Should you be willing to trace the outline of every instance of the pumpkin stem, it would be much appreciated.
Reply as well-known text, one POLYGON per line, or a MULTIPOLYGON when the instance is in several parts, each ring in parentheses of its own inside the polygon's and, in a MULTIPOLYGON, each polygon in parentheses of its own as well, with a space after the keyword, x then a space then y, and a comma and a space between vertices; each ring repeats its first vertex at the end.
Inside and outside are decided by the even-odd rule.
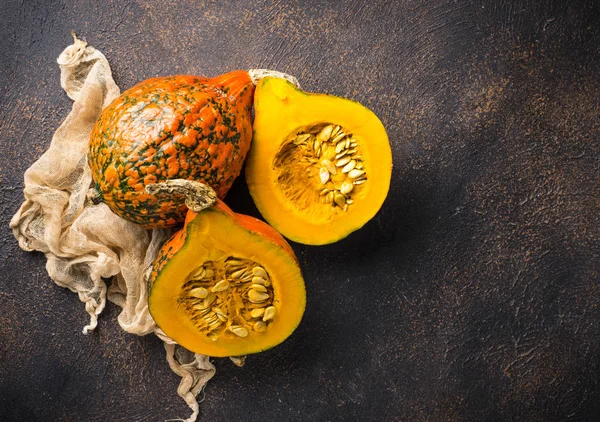
POLYGON ((102 197, 98 190, 94 188, 90 188, 87 193, 86 196, 87 200, 93 204, 96 205, 102 202, 102 197))
POLYGON ((243 367, 244 366, 247 355, 242 355, 244 356, 231 356, 230 359, 235 365, 239 367, 243 367))
POLYGON ((185 203, 188 208, 195 212, 199 212, 213 205, 217 199, 217 194, 211 187, 206 184, 200 182, 182 179, 172 179, 164 182, 146 185, 145 189, 150 195, 167 194, 180 194, 186 197, 185 203))
POLYGON ((293 76, 280 72, 272 70, 264 69, 249 69, 248 73, 254 85, 257 85, 258 81, 263 78, 268 77, 275 77, 284 79, 288 81, 300 89, 299 81, 293 76))

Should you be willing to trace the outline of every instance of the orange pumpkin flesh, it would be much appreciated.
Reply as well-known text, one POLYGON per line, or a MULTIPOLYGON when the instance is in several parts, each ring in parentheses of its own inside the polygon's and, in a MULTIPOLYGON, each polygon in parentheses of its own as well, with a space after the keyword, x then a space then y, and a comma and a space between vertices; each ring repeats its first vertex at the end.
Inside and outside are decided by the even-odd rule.
POLYGON ((255 92, 255 114, 253 142, 246 165, 246 178, 250 192, 257 207, 266 221, 286 237, 300 243, 317 245, 331 243, 345 237, 365 224, 378 212, 388 193, 391 178, 392 162, 391 148, 383 125, 374 113, 358 103, 347 99, 324 94, 305 93, 283 79, 265 78, 258 83, 255 92))
POLYGON ((299 323, 304 311, 306 297, 304 283, 297 260, 291 248, 275 230, 263 222, 252 217, 233 213, 223 202, 219 201, 215 205, 198 213, 188 210, 184 227, 173 235, 162 247, 155 262, 150 279, 149 310, 158 326, 177 343, 194 352, 216 357, 237 356, 260 352, 279 344, 291 334, 299 323), (264 320, 268 308, 273 308, 274 317, 264 320), (210 296, 204 296, 207 290, 210 296))
POLYGON ((170 227, 182 222, 187 210, 182 196, 174 196, 169 200, 148 194, 143 188, 147 185, 173 179, 195 180, 207 183, 223 198, 240 172, 250 145, 252 135, 251 112, 254 88, 250 75, 245 71, 235 71, 213 78, 182 75, 149 79, 125 91, 102 112, 91 134, 88 157, 96 192, 97 200, 104 202, 119 216, 149 228, 170 227))

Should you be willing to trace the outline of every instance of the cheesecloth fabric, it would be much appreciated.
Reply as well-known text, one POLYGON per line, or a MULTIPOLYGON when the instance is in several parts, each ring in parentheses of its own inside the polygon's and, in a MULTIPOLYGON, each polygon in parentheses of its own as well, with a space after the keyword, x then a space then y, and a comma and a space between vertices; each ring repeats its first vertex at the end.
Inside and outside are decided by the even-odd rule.
POLYGON ((109 63, 103 54, 74 36, 74 43, 65 49, 57 60, 61 70, 60 85, 74 102, 71 111, 55 133, 48 149, 24 174, 24 202, 9 224, 21 248, 27 251, 42 251, 46 257, 48 274, 55 283, 77 293, 90 317, 90 323, 83 328, 84 335, 97 326, 98 318, 108 300, 122 308, 117 320, 124 331, 137 335, 156 334, 164 341, 167 360, 172 370, 182 378, 177 391, 193 411, 187 422, 196 421, 199 411, 196 396, 215 373, 215 369, 207 356, 192 353, 172 341, 157 327, 148 311, 146 282, 150 267, 162 243, 170 233, 166 230, 146 230, 113 214, 105 204, 93 205, 85 199, 92 180, 86 156, 91 131, 99 114, 120 92, 112 77, 109 63), (112 279, 108 289, 104 279, 112 279))

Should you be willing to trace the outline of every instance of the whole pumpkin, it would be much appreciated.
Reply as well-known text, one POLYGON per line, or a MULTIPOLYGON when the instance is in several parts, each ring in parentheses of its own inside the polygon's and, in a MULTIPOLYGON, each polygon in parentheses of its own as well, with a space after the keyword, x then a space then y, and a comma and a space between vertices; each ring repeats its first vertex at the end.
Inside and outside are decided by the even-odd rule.
POLYGON ((214 78, 181 75, 149 79, 125 91, 100 114, 91 135, 88 158, 93 180, 92 200, 105 202, 113 212, 126 219, 150 228, 170 227, 183 222, 186 214, 185 197, 179 194, 156 196, 144 191, 146 185, 173 179, 184 179, 204 182, 215 190, 219 198, 223 198, 240 172, 252 139, 251 109, 253 101, 254 84, 248 71, 234 71, 214 78))

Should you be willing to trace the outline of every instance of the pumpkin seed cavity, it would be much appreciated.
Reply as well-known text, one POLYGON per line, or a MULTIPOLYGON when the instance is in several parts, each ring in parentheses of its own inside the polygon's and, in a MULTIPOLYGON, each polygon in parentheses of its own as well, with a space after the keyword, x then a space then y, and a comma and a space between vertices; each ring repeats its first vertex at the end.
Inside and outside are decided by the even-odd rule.
POLYGON ((278 185, 283 195, 299 209, 311 213, 312 217, 321 216, 327 219, 333 214, 347 211, 356 200, 355 194, 359 193, 367 179, 367 174, 360 151, 360 141, 341 126, 328 123, 320 123, 297 131, 281 146, 273 161, 277 174, 278 185), (314 206, 322 203, 321 207, 314 206))
POLYGON ((251 260, 234 257, 229 257, 222 261, 207 261, 191 273, 184 285, 178 303, 190 317, 197 329, 215 341, 221 336, 247 337, 253 333, 260 333, 265 332, 276 317, 277 311, 274 305, 274 292, 269 275, 265 269, 257 263, 251 260))

